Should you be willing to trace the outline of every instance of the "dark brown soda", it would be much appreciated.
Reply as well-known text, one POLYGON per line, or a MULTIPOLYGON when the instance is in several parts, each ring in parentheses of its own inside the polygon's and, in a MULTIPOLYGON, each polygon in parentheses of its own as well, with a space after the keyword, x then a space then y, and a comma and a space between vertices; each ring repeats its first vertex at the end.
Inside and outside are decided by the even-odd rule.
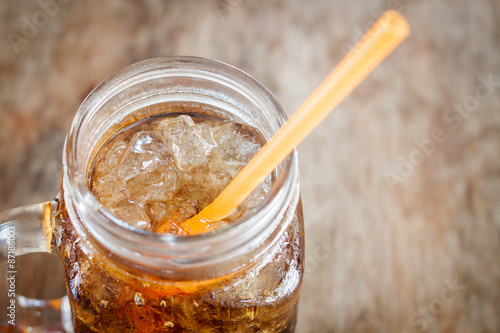
MULTIPOLYGON (((300 201, 293 220, 273 248, 254 263, 232 274, 213 279, 201 279, 197 281, 170 281, 155 274, 132 268, 110 259, 106 250, 95 244, 91 238, 82 237, 77 233, 62 201, 57 218, 61 228, 57 242, 58 251, 65 267, 68 294, 71 305, 75 332, 244 332, 294 332, 297 314, 297 306, 303 268, 303 218, 300 201)), ((142 122, 139 126, 148 126, 142 122)))

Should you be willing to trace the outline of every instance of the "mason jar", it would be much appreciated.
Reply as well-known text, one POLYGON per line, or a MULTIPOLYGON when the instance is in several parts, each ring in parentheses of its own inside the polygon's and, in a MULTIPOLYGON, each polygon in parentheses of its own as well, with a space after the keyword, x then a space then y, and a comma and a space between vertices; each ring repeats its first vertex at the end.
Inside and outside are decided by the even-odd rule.
MULTIPOLYGON (((272 185, 266 199, 239 219, 222 228, 205 234, 190 236, 156 233, 139 229, 113 215, 98 202, 89 189, 92 165, 100 148, 122 128, 148 117, 167 116, 171 113, 196 112, 250 125, 258 130, 267 141, 286 120, 285 114, 274 96, 252 77, 233 67, 216 61, 193 57, 169 57, 148 60, 129 66, 106 79, 89 94, 76 114, 68 135, 63 154, 63 170, 61 191, 55 200, 45 203, 16 209, 0 215, 0 235, 8 235, 1 230, 16 230, 16 254, 45 251, 58 254, 63 263, 73 327, 66 330, 84 332, 294 332, 300 288, 303 274, 304 244, 303 214, 300 199, 297 153, 293 152, 274 170, 272 185)), ((8 236, 0 236, 2 244, 8 245, 8 236)))

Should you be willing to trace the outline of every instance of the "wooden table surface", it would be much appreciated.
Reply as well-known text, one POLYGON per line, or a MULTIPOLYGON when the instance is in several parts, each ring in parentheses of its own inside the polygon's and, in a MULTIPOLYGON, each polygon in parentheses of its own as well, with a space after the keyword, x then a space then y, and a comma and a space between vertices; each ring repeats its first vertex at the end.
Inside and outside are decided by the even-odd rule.
MULTIPOLYGON (((306 223, 306 276, 303 284, 297 332, 408 332, 500 332, 500 2, 495 0, 373 0, 310 0, 101 1, 51 0, 29 1, 7 0, 0 5, 0 210, 51 199, 58 192, 63 141, 76 109, 92 88, 113 72, 129 64, 152 57, 174 55, 193 55, 217 59, 239 67, 259 80, 273 92, 290 115, 371 24, 385 9, 397 8, 407 16, 413 30, 411 36, 299 147, 301 183, 306 223)), ((30 294, 42 284, 45 293, 57 287, 58 276, 44 257, 26 261, 19 283, 30 294), (33 270, 50 274, 44 279, 28 275, 33 270)))

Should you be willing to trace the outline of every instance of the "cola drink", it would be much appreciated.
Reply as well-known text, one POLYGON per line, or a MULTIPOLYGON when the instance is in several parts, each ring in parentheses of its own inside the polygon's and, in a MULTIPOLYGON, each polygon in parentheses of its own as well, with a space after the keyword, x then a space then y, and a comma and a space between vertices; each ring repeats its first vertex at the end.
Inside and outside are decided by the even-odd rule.
MULTIPOLYGON (((241 248, 244 260, 240 266, 228 272, 224 266, 215 265, 203 274, 190 278, 189 272, 185 274, 186 278, 169 278, 169 271, 156 270, 129 264, 114 251, 107 250, 90 236, 83 237, 84 232, 75 227, 75 218, 69 215, 62 201, 58 218, 62 227, 58 241, 58 252, 65 266, 67 285, 75 332, 294 332, 300 287, 303 270, 303 220, 300 202, 279 218, 290 219, 289 224, 271 242, 256 246, 262 249, 257 257, 255 250, 241 248)), ((205 106, 196 106, 195 112, 167 113, 139 119, 124 126, 98 148, 89 171, 88 186, 95 197, 107 212, 130 226, 132 231, 146 235, 152 233, 170 236, 181 242, 192 237, 183 228, 183 222, 197 213, 217 196, 264 143, 264 137, 258 130, 244 123, 203 113, 205 106)), ((272 187, 276 175, 269 175, 228 218, 206 225, 206 235, 216 232, 222 233, 232 225, 259 211, 273 195, 272 187)))

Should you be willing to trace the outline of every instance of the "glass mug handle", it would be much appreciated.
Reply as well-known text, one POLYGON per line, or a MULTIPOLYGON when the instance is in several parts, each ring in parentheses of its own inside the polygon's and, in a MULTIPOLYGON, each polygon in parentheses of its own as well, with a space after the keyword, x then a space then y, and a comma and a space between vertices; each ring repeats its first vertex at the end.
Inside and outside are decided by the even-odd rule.
POLYGON ((29 298, 21 295, 15 290, 15 281, 17 273, 16 258, 20 255, 43 252, 56 254, 53 230, 53 218, 58 206, 58 202, 55 200, 12 209, 0 214, 0 266, 4 271, 2 275, 6 282, 6 290, 2 290, 2 294, 7 292, 7 322, 2 318, 0 329, 7 327, 18 329, 34 329, 38 332, 52 332, 56 331, 73 332, 67 295, 61 298, 45 300, 29 298))

